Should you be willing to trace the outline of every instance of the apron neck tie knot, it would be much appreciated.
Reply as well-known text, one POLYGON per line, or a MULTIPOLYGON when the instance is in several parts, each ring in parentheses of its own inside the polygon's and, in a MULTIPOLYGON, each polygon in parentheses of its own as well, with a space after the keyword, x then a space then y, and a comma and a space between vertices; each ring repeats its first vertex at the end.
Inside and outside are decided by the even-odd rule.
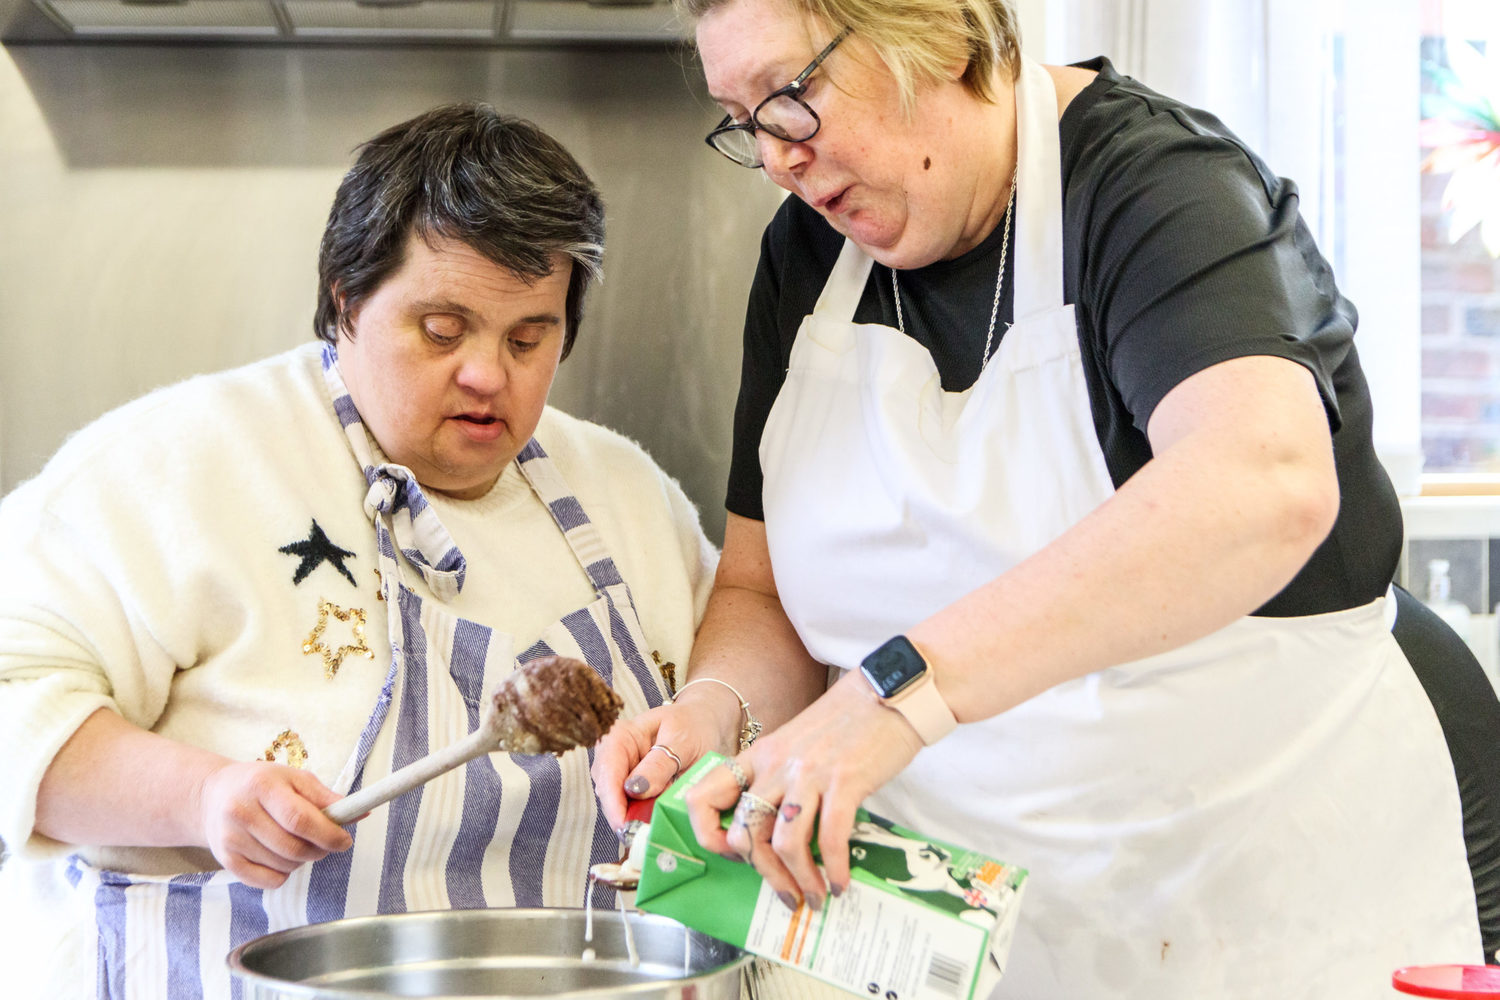
POLYGON ((406 561, 418 569, 432 593, 440 600, 449 601, 461 591, 466 571, 466 560, 423 493, 411 470, 401 465, 387 463, 377 466, 366 466, 365 475, 370 484, 365 499, 366 513, 389 530, 391 540, 381 539, 382 546, 391 545, 399 550, 406 561))
POLYGON ((322 366, 333 407, 369 486, 364 501, 365 512, 375 524, 378 545, 384 558, 395 560, 397 552, 419 571, 434 596, 445 602, 453 599, 462 590, 466 569, 465 558, 429 503, 410 468, 392 462, 376 463, 367 431, 338 370, 336 350, 330 345, 323 345, 322 366))
POLYGON ((400 490, 394 477, 389 475, 382 475, 372 468, 366 470, 369 487, 363 505, 365 513, 372 519, 379 514, 388 514, 395 510, 398 504, 405 502, 400 498, 405 491, 400 490))

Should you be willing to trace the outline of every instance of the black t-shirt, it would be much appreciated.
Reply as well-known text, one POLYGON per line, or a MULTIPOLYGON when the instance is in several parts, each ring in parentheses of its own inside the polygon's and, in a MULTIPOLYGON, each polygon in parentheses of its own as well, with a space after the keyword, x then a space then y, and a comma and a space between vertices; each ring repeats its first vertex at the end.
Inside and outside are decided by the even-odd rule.
MULTIPOLYGON (((1215 117, 1152 91, 1100 59, 1081 64, 1099 75, 1067 108, 1060 121, 1066 300, 1074 304, 1096 431, 1116 488, 1152 457, 1145 430, 1155 406, 1177 383, 1231 357, 1270 355, 1295 360, 1314 373, 1332 429, 1342 506, 1334 529, 1293 581, 1256 614, 1275 616, 1309 615, 1359 606, 1383 594, 1397 566, 1401 537, 1399 501, 1372 448, 1370 395, 1353 344, 1356 310, 1339 292, 1299 213, 1296 184, 1277 177, 1215 117)), ((844 239, 800 199, 788 197, 767 228, 747 309, 742 370, 726 506, 732 513, 763 520, 758 449, 766 418, 783 382, 793 341, 804 316, 811 312, 842 247, 844 239)), ((1001 254, 1003 225, 961 257, 899 273, 905 331, 931 351, 945 390, 962 391, 978 377, 1001 254)), ((889 270, 875 264, 853 320, 898 326, 889 270)), ((1013 258, 1008 260, 995 337, 1002 337, 1013 307, 1013 258)))

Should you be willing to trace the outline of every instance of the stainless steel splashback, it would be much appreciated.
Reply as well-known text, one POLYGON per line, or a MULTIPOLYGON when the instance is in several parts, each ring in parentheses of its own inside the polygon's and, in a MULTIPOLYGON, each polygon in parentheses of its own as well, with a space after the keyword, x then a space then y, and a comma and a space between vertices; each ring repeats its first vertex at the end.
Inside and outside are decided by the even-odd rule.
POLYGON ((0 0, 0 43, 129 41, 254 44, 402 44, 490 46, 539 45, 641 45, 677 43, 685 38, 682 26, 665 0, 394 0, 0 0))
POLYGON ((720 116, 690 55, 662 48, 491 48, 126 45, 9 45, 0 54, 0 370, 0 494, 35 473, 71 432, 109 409, 167 382, 252 361, 311 339, 318 243, 333 194, 360 140, 446 100, 480 99, 539 123, 572 151, 604 192, 608 228, 604 280, 590 291, 576 348, 561 368, 550 401, 570 413, 606 424, 640 442, 696 500, 712 537, 720 534, 744 312, 762 230, 780 202, 781 189, 708 150, 701 138, 720 116))

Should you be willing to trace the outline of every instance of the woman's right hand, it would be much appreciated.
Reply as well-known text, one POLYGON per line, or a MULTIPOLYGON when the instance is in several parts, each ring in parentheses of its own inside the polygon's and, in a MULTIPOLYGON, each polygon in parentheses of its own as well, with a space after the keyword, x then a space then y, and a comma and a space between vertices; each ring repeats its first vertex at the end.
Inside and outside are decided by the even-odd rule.
POLYGON ((279 887, 298 866, 353 847, 350 834, 323 814, 322 810, 340 797, 309 772, 284 765, 260 762, 231 762, 210 772, 203 780, 199 794, 199 811, 208 849, 229 872, 248 885, 262 889, 279 887))
POLYGON ((649 799, 661 794, 681 772, 710 750, 732 756, 738 749, 740 710, 738 699, 720 685, 705 684, 682 688, 682 700, 670 702, 629 719, 619 719, 596 747, 591 773, 601 808, 612 829, 618 830, 625 824, 628 799, 649 799))

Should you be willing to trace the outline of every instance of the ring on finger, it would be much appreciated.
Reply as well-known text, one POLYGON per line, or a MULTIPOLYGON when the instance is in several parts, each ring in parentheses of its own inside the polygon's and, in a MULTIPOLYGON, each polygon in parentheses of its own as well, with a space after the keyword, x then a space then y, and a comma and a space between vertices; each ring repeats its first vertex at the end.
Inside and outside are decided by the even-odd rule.
POLYGON ((750 783, 749 779, 740 763, 732 757, 724 760, 722 764, 733 776, 742 795, 747 793, 750 783))
POLYGON ((667 746, 663 744, 654 744, 649 748, 648 753, 653 750, 659 750, 673 760, 675 767, 674 776, 682 770, 682 762, 679 756, 667 746))
POLYGON ((772 818, 777 814, 777 805, 751 792, 747 791, 742 793, 737 803, 735 811, 735 819, 748 828, 755 822, 772 818))

